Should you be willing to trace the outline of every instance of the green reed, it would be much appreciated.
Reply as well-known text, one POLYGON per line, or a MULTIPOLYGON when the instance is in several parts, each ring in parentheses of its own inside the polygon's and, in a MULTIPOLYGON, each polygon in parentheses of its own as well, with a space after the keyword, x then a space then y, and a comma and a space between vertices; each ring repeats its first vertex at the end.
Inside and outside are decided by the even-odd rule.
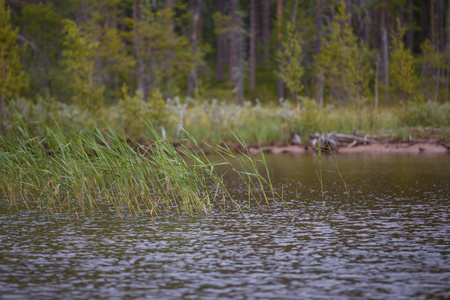
POLYGON ((323 181, 323 177, 322 158, 322 149, 320 139, 318 141, 318 147, 317 152, 318 150, 318 155, 319 171, 316 170, 316 174, 318 178, 320 184, 322 201, 323 202, 323 206, 325 206, 324 194, 323 181))
MULTIPOLYGON (((215 206, 224 212, 228 203, 239 212, 243 211, 240 204, 234 200, 224 181, 224 174, 217 171, 218 166, 227 166, 231 172, 236 173, 248 190, 249 202, 255 200, 258 206, 262 200, 269 205, 268 193, 272 194, 273 202, 279 196, 274 190, 265 160, 257 161, 246 153, 238 154, 227 146, 208 145, 222 157, 223 161, 211 162, 200 148, 198 143, 189 133, 185 132, 191 143, 197 146, 195 151, 184 146, 175 147, 171 141, 163 139, 150 125, 149 130, 154 134, 150 145, 145 146, 126 139, 110 128, 98 129, 86 134, 67 134, 57 127, 51 128, 42 124, 46 135, 39 137, 31 136, 25 125, 19 121, 14 127, 14 137, 0 139, 0 195, 19 209, 21 202, 29 209, 34 205, 44 213, 57 219, 65 216, 69 218, 78 218, 80 214, 97 212, 113 209, 122 220, 124 213, 135 215, 148 214, 153 217, 174 210, 178 213, 201 214, 210 214, 215 206), (264 176, 258 171, 258 164, 262 165, 266 172, 264 176), (233 166, 237 161, 238 167, 233 166)), ((235 135, 241 144, 246 145, 239 135, 235 135)))
POLYGON ((250 212, 251 210, 252 199, 256 202, 257 206, 260 206, 260 201, 270 205, 269 198, 271 197, 273 202, 279 199, 290 209, 284 199, 283 195, 276 192, 271 180, 270 175, 264 153, 261 148, 261 159, 256 159, 251 156, 244 140, 238 132, 233 132, 234 137, 242 149, 238 154, 236 150, 231 149, 223 140, 221 145, 212 146, 208 144, 211 150, 217 154, 223 159, 222 164, 228 165, 235 174, 237 174, 246 187, 248 200, 247 207, 250 212), (262 166, 264 174, 258 169, 262 166))
POLYGON ((336 168, 336 170, 344 186, 346 193, 347 197, 350 197, 349 190, 348 192, 348 187, 341 173, 338 165, 337 160, 331 148, 331 146, 326 137, 326 135, 323 130, 322 133, 323 138, 324 136, 325 144, 325 149, 323 149, 321 144, 320 137, 318 140, 317 152, 318 156, 318 162, 319 168, 318 172, 316 169, 316 174, 318 178, 320 184, 321 192, 321 196, 323 205, 324 207, 326 203, 324 197, 323 173, 322 158, 322 152, 325 151, 329 153, 331 155, 336 168))

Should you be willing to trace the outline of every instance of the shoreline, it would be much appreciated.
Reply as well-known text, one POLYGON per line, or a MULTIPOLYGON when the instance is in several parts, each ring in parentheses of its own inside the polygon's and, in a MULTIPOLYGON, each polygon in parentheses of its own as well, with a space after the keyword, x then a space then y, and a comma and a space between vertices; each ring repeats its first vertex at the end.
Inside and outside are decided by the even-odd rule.
MULTIPOLYGON (((444 140, 446 141, 435 142, 431 141, 409 142, 382 142, 367 144, 363 144, 350 147, 348 146, 342 146, 332 150, 334 154, 450 154, 450 140, 444 140)), ((250 154, 259 154, 261 149, 264 153, 271 154, 293 154, 316 153, 316 151, 311 144, 300 144, 298 145, 267 145, 259 147, 252 145, 248 146, 250 154)))

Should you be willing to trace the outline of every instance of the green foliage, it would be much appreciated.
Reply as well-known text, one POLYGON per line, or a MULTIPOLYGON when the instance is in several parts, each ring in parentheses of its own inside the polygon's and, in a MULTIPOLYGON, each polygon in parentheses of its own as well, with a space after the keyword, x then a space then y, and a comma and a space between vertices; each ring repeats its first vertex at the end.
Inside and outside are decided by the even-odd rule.
POLYGON ((130 71, 136 66, 136 60, 128 53, 127 48, 117 29, 115 28, 111 28, 105 25, 101 29, 96 31, 96 36, 98 36, 100 41, 100 59, 102 63, 102 68, 101 79, 108 87, 108 91, 116 97, 118 97, 118 91, 114 91, 115 86, 118 86, 120 78, 125 79, 129 77, 130 71))
POLYGON ((20 55, 23 50, 24 49, 17 44, 17 34, 18 30, 13 30, 11 23, 11 17, 9 9, 5 8, 4 0, 0 0, 0 126, 3 136, 5 133, 6 108, 5 102, 18 96, 27 86, 27 74, 23 69, 20 59, 20 55))
POLYGON ((422 70, 421 78, 423 93, 427 99, 427 100, 431 98, 430 92, 434 92, 435 95, 439 96, 439 91, 436 91, 437 86, 435 84, 431 84, 434 77, 437 77, 437 73, 441 72, 443 76, 444 71, 450 63, 450 57, 447 57, 446 53, 437 51, 435 46, 427 39, 422 43, 421 47, 422 55, 418 58, 418 62, 421 64, 422 70))
POLYGON ((97 109, 102 101, 105 87, 101 82, 95 67, 96 61, 98 57, 100 48, 100 43, 90 34, 81 30, 74 21, 67 19, 63 21, 63 32, 65 36, 63 54, 65 58, 64 63, 65 67, 71 76, 71 84, 74 90, 73 101, 92 110, 97 109))
MULTIPOLYGON (((39 3, 26 5, 23 9, 19 21, 22 34, 29 42, 29 46, 24 57, 24 62, 30 74, 30 93, 43 95, 61 88, 57 83, 57 77, 61 77, 61 71, 58 67, 63 38, 61 34, 61 27, 62 17, 51 3, 39 3)), ((66 88, 66 83, 63 87, 66 88)))
POLYGON ((165 102, 159 90, 153 90, 147 102, 144 101, 142 93, 138 90, 134 96, 129 96, 128 88, 124 85, 122 88, 123 99, 118 103, 117 107, 111 109, 116 110, 117 120, 120 123, 115 126, 121 127, 129 137, 142 137, 146 131, 146 123, 150 123, 156 128, 165 124, 168 116, 168 113, 165 102))
POLYGON ((409 112, 408 125, 411 126, 417 126, 439 128, 450 128, 450 103, 446 102, 447 103, 440 104, 434 101, 429 101, 425 102, 417 102, 413 103, 409 112))
POLYGON ((392 35, 392 44, 390 56, 390 60, 391 62, 389 72, 390 80, 393 90, 400 94, 403 101, 404 111, 404 124, 407 120, 407 101, 417 83, 417 80, 413 68, 414 59, 409 50, 405 48, 403 41, 405 30, 401 25, 399 19, 397 19, 397 30, 392 35))
POLYGON ((68 131, 73 130, 77 132, 87 131, 92 128, 97 122, 100 123, 90 111, 73 103, 68 104, 50 99, 46 99, 38 97, 37 102, 22 98, 16 98, 10 102, 6 112, 7 117, 5 121, 7 121, 7 131, 10 132, 19 119, 27 129, 32 136, 44 134, 43 125, 52 126, 57 125, 61 130, 68 131))
MULTIPOLYGON (((225 35, 236 31, 240 31, 241 32, 246 30, 242 27, 242 24, 237 23, 233 23, 230 15, 225 15, 219 12, 217 12, 213 14, 214 25, 214 31, 216 35, 225 35)), ((242 18, 245 16, 245 12, 241 10, 237 10, 233 12, 238 18, 242 18)))
POLYGON ((298 95, 303 88, 302 82, 304 70, 302 64, 302 39, 300 33, 295 31, 294 25, 288 22, 287 29, 287 35, 285 39, 282 43, 282 50, 278 51, 277 56, 277 60, 279 67, 279 72, 276 74, 281 77, 285 83, 288 89, 295 94, 297 102, 298 100, 298 95))
MULTIPOLYGON (((177 135, 178 124, 182 109, 184 126, 196 139, 213 142, 233 141, 232 130, 237 128, 246 142, 263 144, 275 142, 286 143, 289 139, 289 133, 292 128, 307 140, 310 134, 321 131, 351 134, 357 126, 359 134, 368 134, 384 138, 398 136, 403 138, 402 132, 410 132, 406 129, 400 129, 403 125, 401 107, 380 108, 376 111, 366 106, 361 109, 361 124, 359 125, 358 111, 353 107, 344 107, 327 104, 323 106, 311 99, 301 97, 302 107, 298 113, 288 99, 279 105, 263 105, 259 102, 252 104, 247 100, 242 107, 235 104, 217 100, 204 102, 189 100, 183 103, 177 98, 166 104, 155 90, 155 94, 148 103, 143 101, 142 96, 139 92, 133 96, 128 96, 128 92, 124 93, 123 100, 94 114, 80 105, 63 103, 49 99, 39 99, 35 102, 20 98, 12 101, 6 111, 7 131, 11 131, 17 120, 21 120, 32 135, 44 135, 44 124, 53 128, 56 124, 63 131, 87 132, 96 126, 107 124, 117 132, 124 132, 128 137, 139 139, 153 135, 143 123, 152 123, 156 128, 165 127, 168 137, 176 137, 187 138, 184 134, 177 135)), ((408 126, 441 128, 444 133, 441 137, 448 136, 450 125, 450 107, 447 103, 441 104, 434 102, 414 102, 409 110, 408 126)))
POLYGON ((341 99, 348 98, 352 98, 360 106, 361 97, 368 94, 368 84, 372 74, 369 64, 371 53, 365 45, 358 41, 349 24, 351 16, 347 13, 345 3, 341 0, 338 8, 338 12, 330 26, 331 30, 331 35, 328 40, 324 37, 322 41, 323 46, 321 52, 316 58, 316 71, 318 76, 322 76, 322 80, 327 78, 326 82, 330 89, 338 90, 341 99))
POLYGON ((390 56, 390 76, 391 80, 394 90, 399 91, 405 94, 411 94, 416 83, 415 76, 413 68, 414 59, 410 51, 406 49, 403 41, 403 37, 405 32, 405 28, 400 25, 399 19, 397 19, 397 30, 391 36, 392 40, 392 44, 390 56))
MULTIPOLYGON (((195 50, 190 40, 193 33, 193 6, 186 0, 173 0, 171 9, 166 1, 82 1, 76 0, 54 1, 10 1, 12 17, 0 0, 0 104, 12 103, 0 111, 5 130, 18 118, 14 111, 21 115, 30 131, 43 132, 39 122, 56 122, 65 130, 73 125, 76 130, 84 130, 96 124, 108 123, 118 130, 124 128, 129 137, 148 134, 143 122, 147 119, 156 126, 165 125, 168 135, 177 130, 176 123, 166 122, 170 118, 180 121, 180 113, 167 113, 165 98, 182 95, 192 70, 196 70, 196 95, 199 99, 179 102, 188 105, 183 119, 189 130, 208 140, 216 140, 218 134, 225 139, 232 139, 230 128, 240 128, 243 137, 252 141, 265 142, 271 140, 286 141, 290 129, 300 130, 304 136, 319 130, 351 132, 356 128, 361 132, 396 129, 403 120, 405 125, 441 126, 447 122, 443 116, 445 105, 425 104, 425 100, 443 101, 448 98, 448 56, 438 37, 436 45, 426 40, 421 46, 422 56, 415 60, 402 43, 404 31, 400 26, 389 40, 391 47, 389 92, 392 99, 403 99, 403 109, 396 104, 379 108, 386 116, 371 112, 368 103, 372 96, 374 61, 372 53, 356 36, 352 28, 358 28, 358 34, 368 38, 366 43, 373 45, 376 22, 368 23, 364 19, 381 7, 366 3, 359 9, 352 8, 353 16, 348 13, 343 1, 323 1, 320 9, 315 2, 283 0, 282 49, 279 44, 276 18, 273 5, 271 10, 257 9, 268 19, 261 23, 256 36, 256 88, 245 92, 245 98, 254 100, 239 108, 232 103, 238 83, 227 80, 215 80, 215 54, 222 53, 225 71, 230 71, 227 61, 227 45, 221 51, 208 53, 208 43, 215 47, 217 34, 228 37, 238 34, 246 42, 250 18, 248 2, 241 2, 242 11, 236 11, 238 22, 227 15, 209 13, 218 9, 216 1, 202 1, 195 50), (301 97, 302 107, 295 111, 289 101, 277 104, 277 83, 274 70, 278 67, 288 89, 301 97), (314 94, 318 76, 323 75, 324 91, 333 101, 322 107, 308 98, 314 94), (319 33, 322 38, 322 52, 312 59, 319 33), (125 84, 138 93, 122 93, 120 87, 125 84), (267 53, 276 53, 279 46, 282 50, 271 58, 267 53), (298 5, 295 16, 292 8, 298 5)), ((394 15, 399 12, 401 2, 386 3, 386 13, 394 15)), ((239 73, 246 67, 244 45, 239 53, 239 73)), ((415 27, 413 51, 422 39, 419 29, 415 27)), ((415 1, 415 9, 428 8, 429 2, 415 1)), ((247 79, 239 76, 243 87, 247 79)), ((379 68, 381 78, 385 69, 379 68)))
POLYGON ((10 100, 18 96, 27 86, 27 75, 20 60, 20 56, 24 48, 19 46, 17 43, 17 37, 18 29, 13 29, 11 23, 11 17, 9 9, 5 8, 4 0, 0 0, 0 97, 0 101, 10 100))
POLYGON ((215 12, 213 16, 214 24, 215 24, 214 31, 216 35, 222 35, 226 34, 230 32, 231 16, 227 15, 223 15, 223 14, 219 12, 215 12))
POLYGON ((193 68, 202 65, 202 59, 207 48, 199 43, 194 54, 189 45, 189 40, 185 36, 176 34, 173 28, 173 21, 174 13, 170 8, 161 9, 155 12, 151 8, 150 3, 146 3, 143 7, 143 16, 142 20, 137 20, 129 18, 125 21, 134 31, 127 34, 129 40, 136 44, 135 55, 141 59, 138 76, 145 76, 150 79, 149 86, 154 89, 165 88, 165 94, 172 94, 177 93, 176 87, 185 80, 193 68))

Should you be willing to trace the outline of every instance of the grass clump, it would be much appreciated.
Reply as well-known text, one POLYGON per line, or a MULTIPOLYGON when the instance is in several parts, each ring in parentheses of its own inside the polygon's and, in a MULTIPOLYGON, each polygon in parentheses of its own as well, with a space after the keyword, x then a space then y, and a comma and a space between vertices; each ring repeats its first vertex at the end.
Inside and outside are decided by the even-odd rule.
MULTIPOLYGON (((224 173, 220 173, 216 170, 218 166, 227 166, 230 171, 237 173, 250 192, 249 196, 259 204, 258 199, 264 199, 268 204, 267 187, 274 198, 278 195, 271 186, 268 172, 263 176, 258 170, 256 161, 248 155, 241 156, 225 147, 217 148, 211 145, 224 160, 219 162, 210 162, 202 150, 193 151, 185 147, 176 148, 170 140, 165 140, 149 125, 148 130, 154 135, 150 146, 143 146, 118 134, 108 127, 83 134, 65 133, 58 127, 51 128, 42 124, 46 134, 39 136, 32 136, 23 122, 18 121, 14 126, 10 138, 0 138, 0 194, 11 204, 19 208, 22 202, 28 209, 35 205, 44 213, 58 219, 66 215, 69 219, 76 218, 83 213, 103 212, 112 208, 121 219, 123 214, 140 215, 147 213, 153 217, 176 209, 177 213, 202 214, 211 213, 215 207, 223 211, 230 205, 240 212, 242 211, 240 204, 234 200, 223 179, 224 173), (235 162, 247 168, 238 168, 234 166, 235 162)), ((192 144, 198 145, 197 141, 187 132, 185 132, 192 144)), ((265 166, 265 159, 258 162, 265 166)))

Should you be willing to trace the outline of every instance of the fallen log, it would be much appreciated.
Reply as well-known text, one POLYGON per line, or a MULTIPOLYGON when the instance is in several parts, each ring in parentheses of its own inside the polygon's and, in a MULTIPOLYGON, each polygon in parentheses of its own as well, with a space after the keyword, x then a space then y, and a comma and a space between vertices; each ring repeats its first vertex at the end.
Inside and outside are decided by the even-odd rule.
POLYGON ((338 144, 331 135, 327 135, 315 133, 314 135, 310 135, 311 140, 310 142, 311 146, 315 147, 319 147, 319 144, 323 151, 324 150, 337 150, 338 144))
POLYGON ((377 141, 373 139, 369 138, 368 134, 363 137, 353 135, 349 135, 336 133, 331 133, 330 135, 336 140, 339 142, 347 142, 351 143, 355 141, 357 141, 366 144, 377 143, 377 141))
POLYGON ((352 147, 363 144, 370 144, 379 143, 374 139, 372 139, 367 135, 363 137, 355 135, 340 134, 338 133, 332 132, 328 134, 323 134, 315 133, 314 135, 310 135, 311 141, 311 146, 317 146, 320 141, 321 148, 327 148, 336 149, 343 146, 352 147))

